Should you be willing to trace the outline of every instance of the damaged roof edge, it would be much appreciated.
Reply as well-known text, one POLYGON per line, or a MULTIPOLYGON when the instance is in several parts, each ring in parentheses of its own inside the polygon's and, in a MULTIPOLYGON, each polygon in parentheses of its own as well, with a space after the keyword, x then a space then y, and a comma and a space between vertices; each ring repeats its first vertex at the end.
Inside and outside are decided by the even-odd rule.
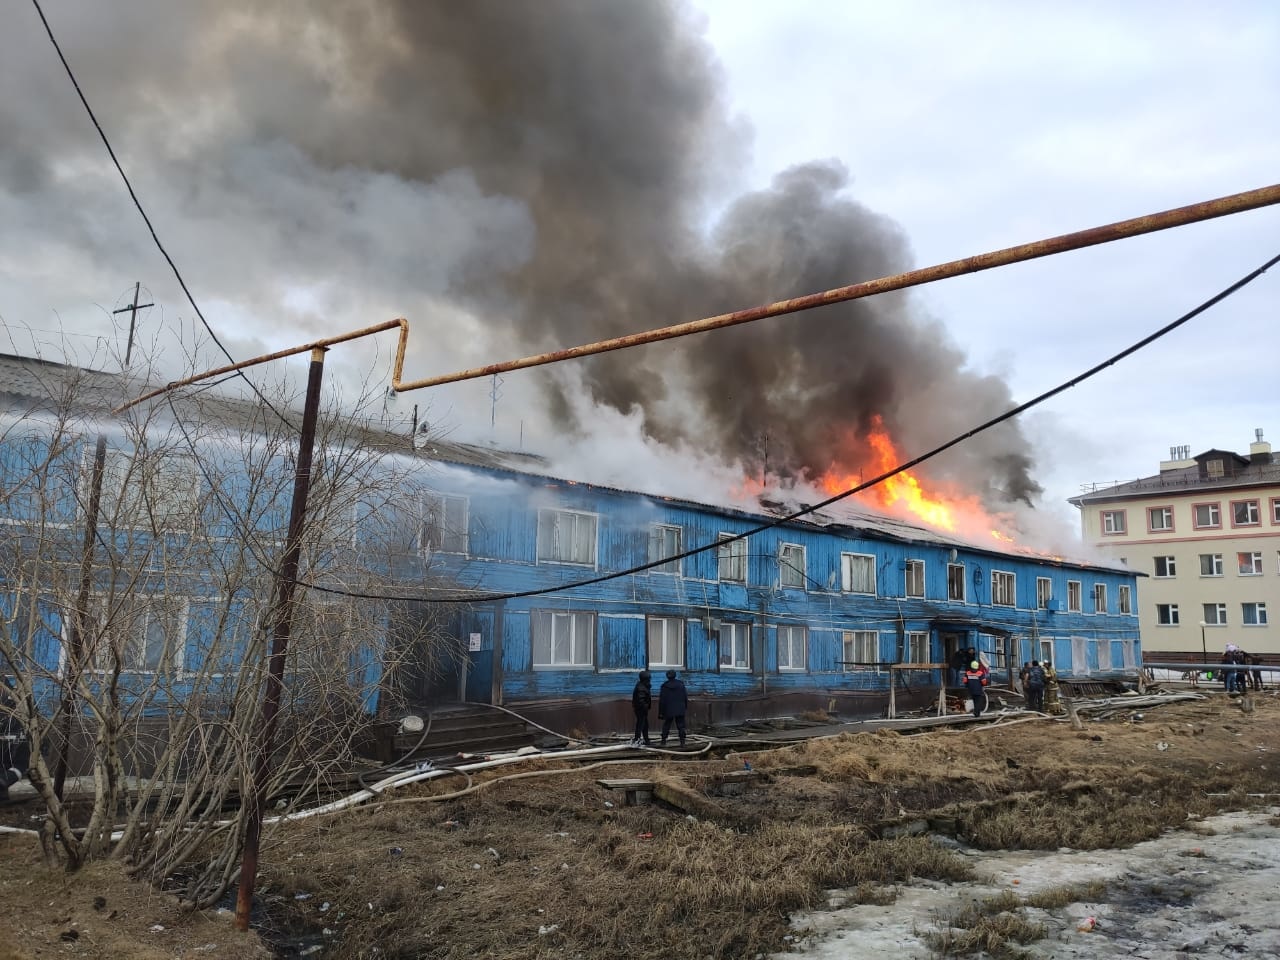
MULTIPOLYGON (((892 517, 862 513, 858 520, 846 520, 819 512, 804 517, 784 521, 782 525, 848 533, 853 536, 903 543, 945 547, 987 556, 1035 561, 1051 566, 1104 571, 1140 576, 1144 574, 1129 567, 1060 556, 1051 556, 1028 550, 1000 550, 957 538, 892 517)), ((433 443, 429 447, 415 451, 419 456, 433 454, 442 462, 494 470, 520 477, 557 483, 605 493, 641 497, 704 511, 709 511, 754 522, 773 522, 796 511, 784 509, 780 503, 777 512, 752 510, 579 480, 523 469, 499 461, 505 456, 520 457, 547 463, 546 459, 527 454, 511 454, 465 444, 433 443), (486 455, 487 463, 448 455, 454 450, 477 451, 486 455)), ((805 504, 795 504, 801 510, 805 504)))

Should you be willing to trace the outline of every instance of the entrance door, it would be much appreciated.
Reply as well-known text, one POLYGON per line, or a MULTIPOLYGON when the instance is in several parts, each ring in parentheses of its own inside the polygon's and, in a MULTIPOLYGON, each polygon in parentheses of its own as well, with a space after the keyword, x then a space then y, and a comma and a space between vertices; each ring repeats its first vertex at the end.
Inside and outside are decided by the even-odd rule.
POLYGON ((942 647, 943 661, 950 665, 952 658, 957 651, 964 649, 969 645, 966 642, 965 634, 953 632, 942 632, 940 636, 942 647))

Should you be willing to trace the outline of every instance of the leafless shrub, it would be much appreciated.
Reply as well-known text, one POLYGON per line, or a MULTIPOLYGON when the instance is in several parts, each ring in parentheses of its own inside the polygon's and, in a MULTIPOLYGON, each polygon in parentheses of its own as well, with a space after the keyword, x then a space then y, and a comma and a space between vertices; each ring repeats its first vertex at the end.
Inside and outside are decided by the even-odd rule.
MULTIPOLYGON (((442 629, 410 604, 389 604, 375 595, 404 592, 394 575, 418 549, 415 530, 403 523, 408 469, 388 460, 385 437, 332 410, 322 417, 317 437, 279 726, 266 784, 256 784, 263 684, 272 632, 285 614, 276 590, 294 474, 297 429, 263 405, 193 395, 131 408, 121 419, 108 416, 108 408, 143 391, 139 381, 33 362, 42 395, 0 414, 0 514, 8 533, 0 544, 0 669, 13 683, 12 711, 31 736, 31 779, 48 811, 41 838, 47 859, 73 869, 102 856, 126 859, 136 875, 171 885, 192 906, 215 901, 235 878, 247 823, 241 799, 258 787, 287 806, 347 788, 348 772, 377 708, 394 699, 397 672, 410 656, 421 667, 456 647, 442 629), (66 775, 91 778, 93 803, 80 818, 62 782, 66 775)), ((289 409, 283 392, 273 399, 277 410, 289 409)))

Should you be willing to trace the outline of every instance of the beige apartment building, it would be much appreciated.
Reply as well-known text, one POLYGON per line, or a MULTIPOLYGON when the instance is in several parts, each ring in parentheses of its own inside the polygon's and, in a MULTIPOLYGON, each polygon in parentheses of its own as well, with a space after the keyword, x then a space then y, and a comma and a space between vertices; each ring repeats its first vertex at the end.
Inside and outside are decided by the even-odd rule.
POLYGON ((1280 627, 1270 619, 1280 617, 1280 465, 1258 429, 1247 456, 1214 448, 1191 458, 1188 447, 1175 447, 1156 475, 1113 485, 1094 485, 1069 501, 1080 509, 1084 542, 1145 576, 1137 581, 1137 600, 1143 657, 1152 662, 1167 654, 1181 660, 1193 653, 1217 662, 1229 642, 1248 652, 1275 657, 1280 654, 1280 627))

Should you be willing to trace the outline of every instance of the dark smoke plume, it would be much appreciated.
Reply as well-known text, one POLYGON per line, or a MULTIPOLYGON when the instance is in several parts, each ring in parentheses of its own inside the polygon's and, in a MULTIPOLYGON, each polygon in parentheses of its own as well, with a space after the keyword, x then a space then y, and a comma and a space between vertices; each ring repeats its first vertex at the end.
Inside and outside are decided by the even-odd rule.
MULTIPOLYGON (((93 96, 144 165, 170 184, 180 215, 206 225, 205 281, 273 291, 281 273, 317 283, 340 270, 345 286, 382 284, 409 301, 402 312, 450 302, 485 318, 483 360, 566 346, 869 279, 912 266, 907 243, 897 226, 851 199, 848 172, 836 161, 815 162, 782 172, 769 188, 734 199, 712 222, 719 185, 733 180, 748 137, 728 111, 717 64, 691 13, 673 0, 539 0, 522 4, 505 0, 311 0, 266 4, 232 0, 153 8, 139 1, 102 7, 87 1, 54 9, 93 96), (271 226, 212 237, 210 219, 248 217, 252 208, 271 226)), ((901 294, 578 362, 577 372, 597 403, 643 415, 644 431, 662 443, 711 453, 755 471, 762 457, 782 477, 816 476, 831 466, 842 437, 881 416, 904 454, 918 452, 1012 404, 1003 382, 968 371, 964 354, 901 294)), ((5 105, 0 121, 19 134, 0 143, 0 187, 12 195, 63 193, 49 137, 80 143, 85 133, 66 97, 43 91, 30 109, 5 105)), ((1015 425, 969 444, 934 470, 991 500, 1033 498, 1029 448, 1015 425)), ((547 410, 567 420, 572 381, 547 375, 547 410)), ((106 249, 112 238, 94 235, 89 211, 76 207, 69 230, 106 249)), ((447 342, 451 328, 443 323, 432 336, 447 342)))

